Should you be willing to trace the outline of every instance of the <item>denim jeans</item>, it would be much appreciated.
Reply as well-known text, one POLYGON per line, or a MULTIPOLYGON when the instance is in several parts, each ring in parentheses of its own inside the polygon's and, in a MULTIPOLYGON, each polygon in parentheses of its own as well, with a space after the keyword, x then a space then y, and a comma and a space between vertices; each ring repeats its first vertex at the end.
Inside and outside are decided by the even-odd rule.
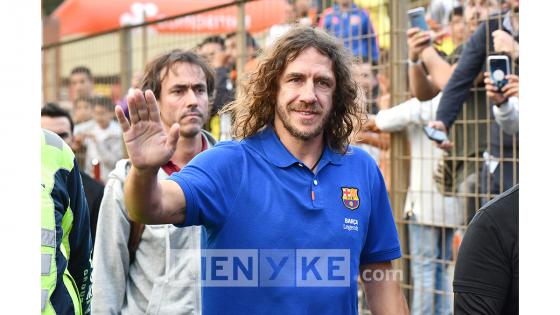
POLYGON ((450 315, 451 311, 452 293, 450 287, 447 271, 448 264, 443 264, 435 260, 443 260, 447 262, 451 261, 452 249, 453 229, 426 225, 422 225, 411 222, 408 226, 411 257, 411 273, 413 285, 413 297, 412 310, 411 314, 416 315, 429 315, 433 314, 450 315), (435 292, 434 290, 445 292, 435 292))

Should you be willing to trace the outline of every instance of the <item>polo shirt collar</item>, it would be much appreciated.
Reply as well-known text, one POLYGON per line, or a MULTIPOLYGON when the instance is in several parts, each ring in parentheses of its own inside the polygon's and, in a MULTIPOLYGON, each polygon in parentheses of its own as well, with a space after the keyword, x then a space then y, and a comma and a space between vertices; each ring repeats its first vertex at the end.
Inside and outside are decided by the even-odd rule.
MULTIPOLYGON (((284 168, 297 163, 302 163, 298 159, 293 156, 281 142, 276 133, 273 127, 269 125, 254 138, 259 142, 265 157, 270 162, 276 166, 284 168)), ((341 161, 342 155, 334 152, 325 144, 324 151, 319 164, 325 164, 329 162, 336 165, 340 165, 341 161)))

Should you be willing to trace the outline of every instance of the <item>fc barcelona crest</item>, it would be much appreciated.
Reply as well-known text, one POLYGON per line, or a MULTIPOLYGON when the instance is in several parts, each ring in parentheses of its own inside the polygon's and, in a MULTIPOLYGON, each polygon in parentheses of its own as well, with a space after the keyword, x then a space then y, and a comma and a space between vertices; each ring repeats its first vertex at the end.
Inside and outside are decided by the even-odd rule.
POLYGON ((358 194, 358 189, 356 188, 347 187, 343 187, 341 188, 342 192, 342 201, 345 207, 351 210, 355 210, 359 207, 360 203, 359 197, 358 194))

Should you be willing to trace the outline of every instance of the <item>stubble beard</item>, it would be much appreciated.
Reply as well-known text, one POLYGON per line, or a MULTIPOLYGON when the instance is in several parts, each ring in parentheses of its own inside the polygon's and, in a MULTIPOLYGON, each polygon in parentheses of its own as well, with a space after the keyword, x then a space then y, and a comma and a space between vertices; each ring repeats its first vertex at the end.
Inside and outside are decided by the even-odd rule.
POLYGON ((298 129, 290 120, 288 112, 293 106, 288 105, 287 108, 279 108, 277 111, 280 120, 285 129, 289 132, 289 134, 295 138, 300 140, 307 141, 315 138, 320 135, 324 131, 324 127, 331 113, 324 115, 319 123, 316 128, 310 131, 306 132, 298 129))

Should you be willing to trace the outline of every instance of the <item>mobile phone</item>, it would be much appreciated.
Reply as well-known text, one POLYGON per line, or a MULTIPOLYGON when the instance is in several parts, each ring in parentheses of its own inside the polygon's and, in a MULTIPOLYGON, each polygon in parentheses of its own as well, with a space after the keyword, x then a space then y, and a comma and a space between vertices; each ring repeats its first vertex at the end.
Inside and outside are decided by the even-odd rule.
POLYGON ((424 126, 423 128, 424 132, 430 140, 436 141, 439 145, 440 144, 444 141, 448 140, 447 135, 442 131, 428 126, 424 126))
POLYGON ((411 27, 417 27, 424 31, 429 31, 428 25, 427 25, 425 17, 425 11, 424 7, 419 7, 407 11, 411 27))
POLYGON ((494 56, 488 56, 487 61, 488 65, 487 66, 488 72, 490 73, 490 77, 493 83, 498 89, 500 93, 502 89, 508 82, 506 76, 510 74, 509 60, 508 56, 502 55, 496 55, 494 56))

